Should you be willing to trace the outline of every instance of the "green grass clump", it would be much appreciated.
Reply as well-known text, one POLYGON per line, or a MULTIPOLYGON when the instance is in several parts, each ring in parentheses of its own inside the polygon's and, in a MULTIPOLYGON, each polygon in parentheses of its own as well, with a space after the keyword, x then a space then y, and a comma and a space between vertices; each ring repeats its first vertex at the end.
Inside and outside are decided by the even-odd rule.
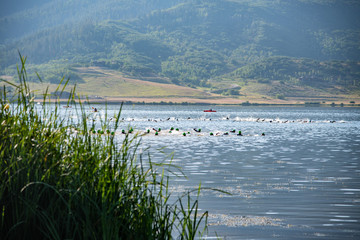
MULTIPOLYGON (((44 95, 41 111, 37 110, 33 93, 27 84, 27 76, 25 68, 26 59, 20 55, 22 66, 18 69, 19 85, 12 84, 18 92, 9 97, 5 88, 1 91, 0 116, 0 212, 0 239, 25 239, 30 237, 34 239, 174 239, 193 239, 206 229, 207 213, 198 214, 198 200, 190 198, 190 193, 185 194, 186 198, 179 198, 170 203, 169 180, 164 169, 160 175, 159 170, 171 165, 155 164, 149 159, 145 161, 137 150, 141 140, 137 134, 131 136, 127 133, 120 141, 115 134, 120 123, 116 121, 114 125, 102 121, 102 130, 111 129, 111 135, 92 134, 96 131, 87 124, 87 114, 80 100, 76 102, 74 96, 68 100, 75 107, 81 121, 75 123, 59 114, 60 103, 49 104, 46 91, 44 95), (69 129, 77 129, 78 133, 69 133, 69 129)), ((116 118, 120 119, 121 107, 116 118)))

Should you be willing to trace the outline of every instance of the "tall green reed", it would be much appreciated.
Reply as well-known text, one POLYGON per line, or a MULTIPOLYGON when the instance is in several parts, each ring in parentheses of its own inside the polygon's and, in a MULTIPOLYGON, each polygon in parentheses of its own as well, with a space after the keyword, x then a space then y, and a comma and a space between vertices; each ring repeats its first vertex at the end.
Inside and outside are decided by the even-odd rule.
MULTIPOLYGON (((141 136, 127 134, 120 143, 113 134, 92 134, 94 126, 90 126, 87 120, 86 106, 79 99, 75 99, 75 88, 71 92, 68 103, 76 106, 79 122, 73 122, 59 113, 60 101, 51 102, 47 89, 42 98, 42 111, 36 110, 35 93, 29 88, 25 66, 26 60, 20 53, 21 66, 18 70, 19 84, 9 83, 17 90, 14 94, 9 96, 5 87, 1 90, 0 115, 0 212, 0 239, 24 239, 30 236, 35 239, 174 239, 193 239, 203 233, 206 228, 207 212, 198 214, 198 198, 193 199, 189 192, 175 201, 170 201, 169 180, 164 169, 170 165, 153 163, 148 155, 146 159, 138 150, 141 143, 141 136)), ((111 132, 116 132, 120 124, 121 107, 112 126, 107 119, 100 123, 103 130, 112 128, 111 132)), ((68 82, 63 77, 57 91, 63 92, 68 82)))

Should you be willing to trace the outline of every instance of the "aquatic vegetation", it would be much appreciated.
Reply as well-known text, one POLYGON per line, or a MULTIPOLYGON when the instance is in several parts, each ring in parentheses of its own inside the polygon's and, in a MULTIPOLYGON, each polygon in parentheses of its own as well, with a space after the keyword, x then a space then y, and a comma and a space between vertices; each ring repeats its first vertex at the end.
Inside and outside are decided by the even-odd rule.
MULTIPOLYGON (((193 239, 197 236, 201 236, 207 228, 207 212, 198 213, 198 198, 187 192, 181 197, 172 197, 169 191, 169 178, 166 170, 176 167, 170 164, 153 163, 150 158, 145 160, 138 149, 141 141, 140 135, 127 133, 121 142, 117 141, 115 132, 119 129, 121 108, 115 118, 115 123, 111 124, 106 120, 101 122, 101 129, 97 130, 88 125, 84 104, 75 98, 73 89, 68 101, 78 112, 79 122, 74 123, 70 119, 62 118, 59 114, 60 102, 49 103, 49 95, 45 92, 42 102, 42 111, 37 110, 33 92, 29 88, 25 66, 26 59, 20 55, 21 65, 18 69, 19 85, 11 84, 16 90, 16 94, 9 96, 5 87, 1 92, 0 113, 0 208, 1 212, 0 223, 0 239, 24 239, 30 236, 35 239, 193 239)), ((65 89, 67 82, 62 79, 58 88, 60 92, 65 89)))

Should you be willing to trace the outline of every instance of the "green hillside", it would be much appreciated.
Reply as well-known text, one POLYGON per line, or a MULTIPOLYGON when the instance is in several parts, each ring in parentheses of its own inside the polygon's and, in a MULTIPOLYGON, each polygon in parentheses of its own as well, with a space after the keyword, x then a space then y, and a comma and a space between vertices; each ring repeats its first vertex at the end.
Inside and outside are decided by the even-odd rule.
POLYGON ((214 93, 219 93, 228 94, 232 92, 233 95, 252 94, 259 94, 273 98, 284 99, 291 97, 301 97, 305 98, 312 97, 317 97, 325 99, 332 95, 355 95, 359 93, 360 81, 360 62, 342 61, 330 61, 324 62, 308 59, 301 59, 285 57, 273 57, 241 67, 231 73, 219 77, 212 80, 212 86, 220 90, 213 90, 214 93))
POLYGON ((344 61, 330 61, 324 62, 308 59, 301 59, 285 57, 272 57, 264 60, 241 67, 227 76, 229 78, 243 80, 250 79, 254 79, 264 83, 277 80, 300 85, 309 85, 315 87, 329 87, 339 85, 349 88, 360 86, 360 62, 344 61))
MULTIPOLYGON (((360 85, 359 69, 360 55, 360 5, 359 1, 321 0, 269 1, 263 0, 179 0, 175 1, 155 0, 114 1, 85 0, 79 1, 40 0, 38 5, 25 4, 18 0, 20 7, 10 4, 5 6, 9 11, 0 11, 0 74, 14 76, 18 50, 29 59, 30 69, 39 72, 45 82, 57 83, 56 75, 70 77, 72 83, 86 83, 85 76, 73 69, 80 67, 100 67, 110 69, 134 78, 206 89, 216 92, 238 96, 238 91, 230 91, 233 87, 246 82, 269 84, 274 81, 280 81, 298 87, 309 87, 325 91, 340 87, 352 93, 359 91, 360 85)), ((36 81, 37 76, 33 73, 29 78, 36 81)))

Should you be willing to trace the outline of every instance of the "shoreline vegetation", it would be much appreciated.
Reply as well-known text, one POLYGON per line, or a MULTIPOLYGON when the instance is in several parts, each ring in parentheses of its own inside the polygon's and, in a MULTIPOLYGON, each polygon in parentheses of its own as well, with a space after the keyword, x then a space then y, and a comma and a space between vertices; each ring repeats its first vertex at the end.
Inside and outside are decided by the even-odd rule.
MULTIPOLYGON (((0 186, 0 239, 24 239, 30 236, 35 239, 192 239, 206 234, 208 212, 200 211, 198 199, 201 188, 185 191, 182 196, 173 196, 169 190, 171 176, 184 177, 180 168, 169 163, 153 163, 149 154, 140 152, 141 134, 127 135, 120 141, 114 137, 120 123, 121 106, 113 124, 105 120, 101 122, 101 129, 106 133, 101 136, 91 134, 95 127, 94 123, 88 123, 84 103, 79 99, 75 100, 75 88, 70 94, 67 104, 78 105, 78 121, 58 115, 61 101, 53 101, 52 105, 46 91, 42 101, 43 107, 41 112, 36 111, 34 92, 29 88, 25 66, 26 59, 19 54, 22 66, 18 69, 19 85, 9 83, 16 91, 10 97, 5 86, 1 91, 0 114, 0 176, 2 180, 0 186)), ((68 82, 62 80, 56 91, 63 92, 68 82)))
MULTIPOLYGON (((333 102, 329 103, 318 101, 311 102, 293 103, 268 103, 260 102, 262 103, 248 101, 236 103, 226 103, 222 102, 218 103, 203 101, 180 101, 170 101, 167 99, 141 99, 137 101, 126 100, 125 98, 121 100, 110 100, 102 99, 104 100, 94 99, 87 99, 83 100, 83 103, 92 104, 98 104, 117 105, 121 104, 128 105, 185 105, 191 105, 195 106, 197 105, 201 106, 205 105, 214 106, 257 106, 265 107, 263 106, 274 107, 360 107, 360 103, 356 103, 355 101, 349 101, 349 103, 339 102, 333 102)), ((63 99, 58 99, 54 100, 50 100, 50 102, 54 102, 62 104, 67 104, 69 100, 63 99)), ((42 103, 40 99, 35 99, 35 103, 36 102, 42 103)))

